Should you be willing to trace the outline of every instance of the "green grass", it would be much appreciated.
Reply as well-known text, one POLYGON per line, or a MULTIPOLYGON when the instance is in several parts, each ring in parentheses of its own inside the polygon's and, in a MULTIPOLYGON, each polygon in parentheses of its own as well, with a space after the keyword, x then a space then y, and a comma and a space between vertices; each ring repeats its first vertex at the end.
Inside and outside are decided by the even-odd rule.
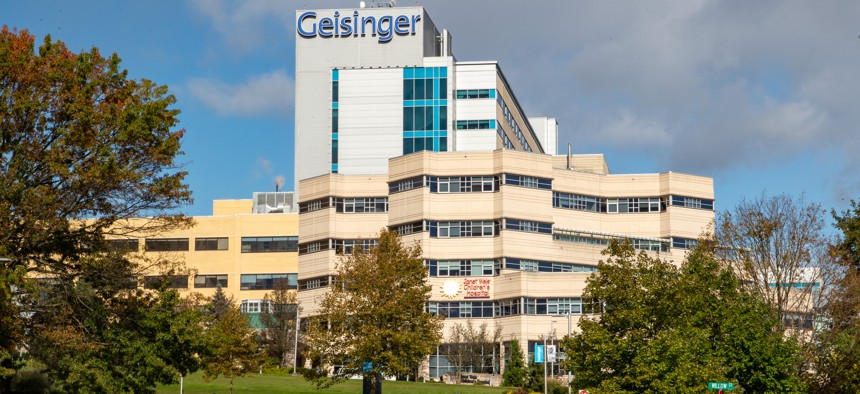
MULTIPOLYGON (((281 393, 292 394, 305 393, 328 394, 348 394, 362 393, 361 380, 349 380, 326 389, 319 390, 299 376, 282 376, 265 374, 261 375, 257 374, 248 377, 238 378, 234 381, 234 393, 238 394, 249 393, 269 393, 276 394, 281 393)), ((439 383, 422 383, 395 381, 384 381, 382 394, 408 393, 425 394, 501 394, 511 390, 511 388, 467 385, 451 385, 439 383)), ((200 373, 189 376, 185 379, 184 392, 188 394, 220 394, 229 393, 229 380, 220 378, 210 382, 204 382, 200 373)), ((160 386, 156 389, 158 394, 179 394, 179 384, 167 386, 160 386)))

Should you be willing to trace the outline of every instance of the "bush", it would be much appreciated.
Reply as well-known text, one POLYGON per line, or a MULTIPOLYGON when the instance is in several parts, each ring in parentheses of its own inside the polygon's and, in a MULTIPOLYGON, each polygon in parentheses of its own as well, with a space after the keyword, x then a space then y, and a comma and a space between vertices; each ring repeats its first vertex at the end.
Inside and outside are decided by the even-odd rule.
POLYGON ((45 394, 54 392, 49 377, 44 373, 38 370, 26 368, 17 372, 11 383, 11 392, 22 394, 45 394))

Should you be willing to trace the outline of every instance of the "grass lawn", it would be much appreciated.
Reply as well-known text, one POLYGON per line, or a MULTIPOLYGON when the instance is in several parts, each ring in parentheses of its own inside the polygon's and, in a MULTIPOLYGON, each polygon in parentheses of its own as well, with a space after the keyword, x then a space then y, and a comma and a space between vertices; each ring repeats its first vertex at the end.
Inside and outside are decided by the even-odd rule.
MULTIPOLYGON (((319 390, 299 376, 283 376, 263 374, 240 378, 234 380, 234 393, 238 394, 249 393, 286 393, 290 394, 305 393, 330 394, 348 394, 362 393, 361 380, 350 380, 333 386, 327 389, 319 390)), ((406 394, 439 393, 462 394, 501 394, 511 390, 511 388, 467 385, 451 385, 439 383, 422 383, 395 381, 385 381, 382 386, 384 394, 402 393, 406 394)), ((184 390, 185 394, 220 394, 229 393, 229 380, 220 378, 210 382, 204 382, 200 373, 185 378, 184 390)), ((159 386, 156 394, 179 394, 179 384, 168 386, 159 386)))

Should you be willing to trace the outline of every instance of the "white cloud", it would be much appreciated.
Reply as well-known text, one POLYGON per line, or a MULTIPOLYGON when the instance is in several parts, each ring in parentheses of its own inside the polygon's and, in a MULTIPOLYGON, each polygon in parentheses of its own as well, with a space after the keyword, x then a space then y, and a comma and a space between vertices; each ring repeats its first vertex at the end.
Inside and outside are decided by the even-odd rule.
POLYGON ((296 4, 290 1, 268 0, 238 1, 218 0, 190 0, 191 8, 205 18, 211 20, 213 28, 218 31, 232 48, 241 52, 246 52, 254 49, 263 43, 266 36, 273 34, 283 34, 281 29, 292 31, 288 26, 292 26, 296 4), (270 30, 272 26, 268 22, 274 22, 277 33, 270 30))
POLYGON ((292 115, 294 99, 294 80, 283 69, 269 73, 250 77, 246 81, 236 84, 231 84, 200 78, 190 80, 187 85, 187 89, 191 94, 222 115, 229 115, 250 116, 271 113, 284 117, 288 117, 292 115))

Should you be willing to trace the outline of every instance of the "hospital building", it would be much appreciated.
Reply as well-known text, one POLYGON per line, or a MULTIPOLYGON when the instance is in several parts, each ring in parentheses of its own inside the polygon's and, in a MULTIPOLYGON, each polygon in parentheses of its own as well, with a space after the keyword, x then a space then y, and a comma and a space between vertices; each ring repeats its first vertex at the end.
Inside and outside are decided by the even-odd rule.
MULTIPOLYGON (((515 336, 530 354, 538 341, 554 333, 557 339, 567 334, 569 317, 573 328, 590 311, 581 294, 610 240, 629 240, 634 247, 679 264, 714 217, 714 194, 712 178, 673 172, 642 174, 613 174, 602 154, 559 154, 559 125, 554 117, 535 117, 525 113, 514 89, 520 82, 508 78, 497 61, 461 61, 455 56, 452 34, 437 27, 423 7, 296 10, 295 131, 298 226, 297 289, 303 317, 313 316, 335 273, 336 263, 355 248, 369 248, 382 227, 397 231, 406 245, 420 244, 433 288, 428 311, 446 315, 444 333, 454 324, 467 322, 501 324, 501 342, 487 354, 489 368, 475 372, 500 373, 515 336)), ((434 379, 451 370, 444 345, 426 360, 420 373, 434 379)), ((497 39, 487 32, 486 40, 497 39)))

